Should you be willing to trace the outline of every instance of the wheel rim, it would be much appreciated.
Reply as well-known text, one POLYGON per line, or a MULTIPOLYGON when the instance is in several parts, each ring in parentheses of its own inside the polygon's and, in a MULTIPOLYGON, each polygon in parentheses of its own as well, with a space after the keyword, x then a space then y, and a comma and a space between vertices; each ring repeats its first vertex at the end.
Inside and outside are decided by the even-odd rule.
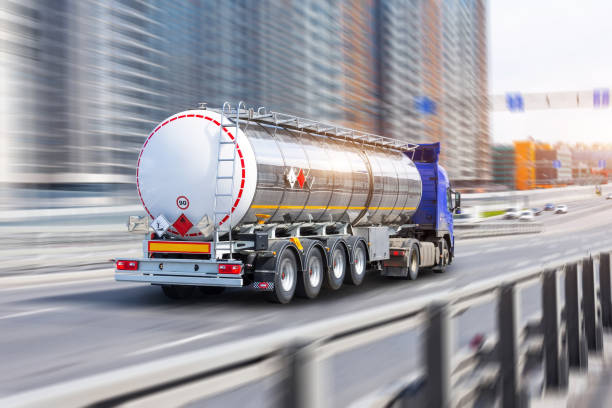
POLYGON ((280 275, 281 273, 280 280, 282 289, 287 292, 291 290, 293 286, 295 277, 295 268, 293 264, 290 259, 286 258, 281 261, 280 270, 280 275))
POLYGON ((365 267, 366 261, 365 252, 362 245, 358 245, 358 246, 355 251, 354 258, 355 256, 355 271, 357 275, 362 275, 365 271, 365 267))
POLYGON ((418 266, 417 263, 417 256, 415 251, 413 251, 411 256, 410 269, 410 273, 414 278, 414 275, 416 272, 418 266))
POLYGON ((332 269, 334 277, 337 279, 341 278, 344 272, 345 268, 345 262, 343 253, 341 248, 336 248, 334 251, 332 259, 333 263, 333 267, 332 269))
POLYGON ((311 256, 308 267, 308 271, 309 277, 308 275, 309 282, 311 287, 318 287, 322 280, 323 268, 322 262, 320 258, 315 256, 311 256))

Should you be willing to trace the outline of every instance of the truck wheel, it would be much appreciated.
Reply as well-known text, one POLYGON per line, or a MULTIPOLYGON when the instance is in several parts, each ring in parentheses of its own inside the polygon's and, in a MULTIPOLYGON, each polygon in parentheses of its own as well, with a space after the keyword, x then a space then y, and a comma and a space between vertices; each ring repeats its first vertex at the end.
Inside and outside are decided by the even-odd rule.
POLYGON ((353 264, 350 269, 350 273, 346 277, 346 281, 350 284, 357 286, 361 284, 365 276, 367 265, 367 254, 365 246, 362 241, 358 241, 354 249, 353 256, 353 264))
POLYGON ((331 265, 329 265, 328 272, 326 275, 326 287, 327 287, 333 290, 336 290, 340 288, 342 284, 346 274, 347 264, 346 254, 342 245, 337 244, 332 252, 331 261, 331 265))
POLYGON ((436 272, 441 273, 445 272, 445 269, 449 262, 449 258, 450 254, 449 251, 448 246, 445 239, 443 239, 442 238, 440 247, 441 249, 441 257, 439 261, 440 263, 434 269, 436 272))
POLYGON ((419 258, 419 250, 417 245, 413 244, 410 249, 410 251, 407 270, 406 279, 411 280, 416 280, 418 276, 420 259, 419 258))
POLYGON ((179 285, 162 285, 162 290, 165 295, 169 298, 174 300, 187 299, 191 297, 194 291, 195 287, 186 285, 185 286, 179 285))
POLYGON ((199 289, 200 292, 205 295, 217 295, 222 293, 225 291, 225 287, 206 286, 200 286, 199 289))
POLYGON ((271 300, 277 303, 286 304, 290 302, 295 292, 298 274, 297 269, 297 261, 295 255, 291 249, 285 249, 281 254, 277 263, 274 284, 274 288, 272 292, 270 292, 271 300))
POLYGON ((296 290, 298 296, 313 299, 319 294, 322 285, 325 268, 324 265, 323 258, 320 251, 316 248, 312 248, 308 256, 306 263, 306 267, 303 272, 304 273, 298 275, 299 277, 296 290))

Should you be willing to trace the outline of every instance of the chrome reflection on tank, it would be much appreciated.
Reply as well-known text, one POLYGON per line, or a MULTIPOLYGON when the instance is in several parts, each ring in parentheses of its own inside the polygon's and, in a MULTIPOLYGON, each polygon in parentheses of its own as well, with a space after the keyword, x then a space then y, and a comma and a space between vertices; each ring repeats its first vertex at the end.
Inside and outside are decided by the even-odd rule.
POLYGON ((418 206, 421 194, 421 180, 415 165, 405 154, 392 150, 363 146, 353 142, 341 142, 308 133, 252 123, 242 128, 253 148, 257 164, 258 177, 256 191, 250 209, 239 224, 255 223, 264 215, 267 223, 335 221, 348 222, 354 225, 401 224, 407 222, 418 206))

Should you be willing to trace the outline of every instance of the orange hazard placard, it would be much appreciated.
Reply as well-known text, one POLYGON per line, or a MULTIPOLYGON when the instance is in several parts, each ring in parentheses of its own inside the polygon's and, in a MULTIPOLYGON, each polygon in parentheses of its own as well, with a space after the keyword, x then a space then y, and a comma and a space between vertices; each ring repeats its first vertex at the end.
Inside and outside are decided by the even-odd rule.
POLYGON ((210 254, 210 243, 206 242, 183 242, 161 241, 148 241, 148 252, 171 253, 191 253, 210 254))

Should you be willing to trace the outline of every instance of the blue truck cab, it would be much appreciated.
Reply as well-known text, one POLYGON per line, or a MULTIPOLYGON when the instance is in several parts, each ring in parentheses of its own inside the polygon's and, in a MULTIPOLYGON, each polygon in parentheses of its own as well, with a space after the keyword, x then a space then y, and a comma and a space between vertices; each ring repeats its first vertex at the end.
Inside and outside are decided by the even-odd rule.
POLYGON ((421 144, 414 150, 412 158, 420 174, 422 183, 422 196, 419 206, 412 218, 418 237, 421 241, 429 241, 441 246, 445 245, 450 254, 449 264, 454 256, 453 214, 460 208, 460 194, 452 190, 451 184, 446 171, 439 163, 440 143, 421 144))

